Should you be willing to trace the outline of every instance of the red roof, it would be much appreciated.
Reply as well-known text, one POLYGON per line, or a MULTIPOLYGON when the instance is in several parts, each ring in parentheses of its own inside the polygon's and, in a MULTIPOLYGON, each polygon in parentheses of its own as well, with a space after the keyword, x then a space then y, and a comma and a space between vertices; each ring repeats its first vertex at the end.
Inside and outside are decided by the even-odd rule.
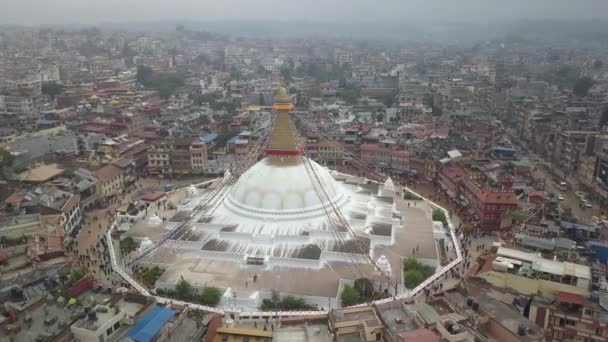
POLYGON ((141 199, 144 201, 149 202, 154 202, 165 196, 165 193, 161 191, 156 191, 145 194, 141 199))
POLYGON ((13 194, 4 200, 5 205, 6 204, 16 204, 20 203, 24 201, 24 199, 22 196, 15 194, 13 194))
POLYGON ((9 256, 7 252, 2 250, 0 250, 0 263, 5 262, 7 259, 8 261, 9 256))
POLYGON ((566 303, 570 304, 583 305, 585 301, 585 299, 582 295, 563 291, 560 291, 558 297, 558 301, 561 303, 566 303))
POLYGON ((458 183, 461 179, 467 175, 467 171, 462 167, 458 165, 450 165, 443 167, 440 171, 441 174, 454 183, 458 183))
POLYGON ((98 179, 103 180, 111 179, 119 175, 122 171, 119 167, 109 164, 95 171, 94 172, 94 173, 98 179))
POLYGON ((408 331, 404 332, 399 335, 404 342, 439 342, 441 338, 430 330, 426 329, 415 329, 417 330, 408 331))
POLYGON ((487 204, 499 204, 512 205, 516 206, 518 202, 517 195, 513 192, 485 192, 484 203, 487 204))

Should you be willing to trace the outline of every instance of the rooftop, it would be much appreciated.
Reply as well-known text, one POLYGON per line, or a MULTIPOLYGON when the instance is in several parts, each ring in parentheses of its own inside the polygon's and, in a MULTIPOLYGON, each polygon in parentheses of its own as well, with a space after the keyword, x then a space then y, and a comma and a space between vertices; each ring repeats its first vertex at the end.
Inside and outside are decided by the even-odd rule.
POLYGON ((84 329, 90 331, 96 331, 102 327, 103 325, 114 317, 119 314, 113 309, 109 307, 101 305, 97 305, 92 309, 96 314, 96 319, 92 320, 87 317, 82 318, 77 321, 73 324, 74 327, 84 329))
POLYGON ((36 183, 41 182, 45 182, 63 173, 65 171, 57 166, 57 164, 50 164, 48 165, 43 165, 29 169, 19 174, 17 177, 18 180, 24 182, 34 182, 36 183))

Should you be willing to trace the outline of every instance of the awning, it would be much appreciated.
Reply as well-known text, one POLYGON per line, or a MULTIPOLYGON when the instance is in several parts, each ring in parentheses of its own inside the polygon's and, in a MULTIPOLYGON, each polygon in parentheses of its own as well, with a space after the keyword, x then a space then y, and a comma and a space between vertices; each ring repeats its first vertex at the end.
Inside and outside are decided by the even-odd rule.
POLYGON ((561 303, 566 303, 570 304, 583 305, 585 301, 585 298, 581 295, 568 292, 560 291, 558 297, 558 301, 561 303))

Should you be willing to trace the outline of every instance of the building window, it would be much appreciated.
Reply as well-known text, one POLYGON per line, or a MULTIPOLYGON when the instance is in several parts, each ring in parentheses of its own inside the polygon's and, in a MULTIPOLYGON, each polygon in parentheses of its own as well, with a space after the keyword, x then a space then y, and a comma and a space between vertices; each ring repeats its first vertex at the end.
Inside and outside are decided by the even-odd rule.
POLYGON ((113 332, 112 327, 111 327, 107 329, 106 332, 107 336, 110 336, 112 333, 113 332))
POLYGON ((115 331, 120 327, 120 321, 119 321, 115 323, 113 327, 115 331))

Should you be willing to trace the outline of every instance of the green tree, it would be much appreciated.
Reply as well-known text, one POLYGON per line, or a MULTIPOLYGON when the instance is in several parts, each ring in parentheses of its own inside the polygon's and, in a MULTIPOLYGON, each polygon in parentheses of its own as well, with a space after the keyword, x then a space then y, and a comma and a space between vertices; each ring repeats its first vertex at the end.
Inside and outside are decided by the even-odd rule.
POLYGON ((438 221, 444 223, 442 224, 447 224, 447 219, 445 214, 443 210, 439 209, 434 209, 432 213, 432 217, 433 221, 438 221))
POLYGON ((184 280, 182 276, 175 287, 175 293, 177 298, 180 299, 186 300, 191 298, 193 294, 193 290, 191 285, 185 280, 184 280))
POLYGON ((318 98, 322 96, 320 85, 319 81, 315 81, 312 86, 310 92, 310 97, 314 97, 318 98))
POLYGON ((360 97, 360 88, 356 86, 350 86, 342 90, 341 96, 344 101, 350 104, 356 104, 358 101, 360 97))
POLYGON ((594 84, 594 80, 589 77, 580 77, 575 83, 573 87, 573 94, 579 97, 583 97, 587 96, 589 90, 594 84))
POLYGON ((141 84, 144 85, 152 81, 153 71, 151 67, 140 65, 137 68, 136 77, 137 81, 141 84))
POLYGON ((419 270, 413 269, 415 270, 410 270, 405 272, 404 275, 404 285, 409 289, 413 289, 425 280, 424 275, 419 270))
POLYGON ((369 278, 357 278, 354 283, 354 287, 359 293, 362 298, 366 301, 374 299, 374 293, 375 295, 374 286, 372 282, 369 278))
POLYGON ((259 95, 259 105, 261 106, 265 106, 265 102, 264 95, 265 94, 261 93, 259 95))
POLYGON ((54 81, 50 81, 48 82, 44 82, 41 87, 42 93, 43 93, 53 98, 63 92, 63 86, 54 81))
POLYGON ((602 69, 603 65, 603 62, 600 60, 595 60, 593 64, 593 68, 596 70, 598 70, 602 69))
POLYGON ((351 286, 347 284, 345 284, 343 288, 342 292, 340 296, 341 302, 343 306, 349 306, 354 305, 360 303, 361 297, 361 295, 358 290, 351 286))
POLYGON ((395 101, 395 94, 393 93, 386 95, 383 100, 383 104, 388 108, 392 107, 394 105, 395 101))
POLYGON ((121 240, 120 241, 120 247, 121 251, 123 254, 127 254, 137 249, 138 245, 137 244, 132 237, 128 236, 121 240))
POLYGON ((517 223, 521 222, 523 218, 523 214, 519 211, 513 211, 511 215, 512 222, 517 223))
POLYGON ((377 112, 376 115, 376 122, 384 122, 384 118, 385 116, 384 112, 377 112))
POLYGON ((72 269, 67 279, 67 286, 70 287, 72 286, 85 276, 85 275, 83 271, 79 269, 72 269))
POLYGON ((175 93, 176 90, 184 85, 185 78, 183 75, 175 73, 155 73, 150 67, 144 66, 138 66, 136 78, 138 82, 146 88, 158 91, 161 97, 167 97, 175 93))
POLYGON ((429 277, 434 274, 435 270, 434 268, 428 265, 420 263, 419 261, 412 257, 410 257, 403 261, 404 278, 404 282, 406 287, 411 289, 415 287, 421 283, 429 277))
POLYGON ((605 107, 602 112, 599 122, 599 124, 600 128, 604 126, 608 125, 608 107, 605 107))
POLYGON ((215 306, 220 302, 221 298, 221 292, 219 288, 211 286, 207 286, 203 289, 202 293, 200 297, 200 301, 203 305, 214 306, 215 306))
POLYGON ((288 83, 292 81, 291 71, 290 69, 286 67, 282 67, 280 70, 280 74, 286 83, 288 83))
POLYGON ((3 167, 8 167, 8 168, 12 167, 15 159, 15 156, 7 150, 0 148, 0 167, 5 168, 3 167))
POLYGON ((268 72, 264 66, 263 65, 259 65, 257 69, 257 73, 264 76, 268 74, 268 72))

